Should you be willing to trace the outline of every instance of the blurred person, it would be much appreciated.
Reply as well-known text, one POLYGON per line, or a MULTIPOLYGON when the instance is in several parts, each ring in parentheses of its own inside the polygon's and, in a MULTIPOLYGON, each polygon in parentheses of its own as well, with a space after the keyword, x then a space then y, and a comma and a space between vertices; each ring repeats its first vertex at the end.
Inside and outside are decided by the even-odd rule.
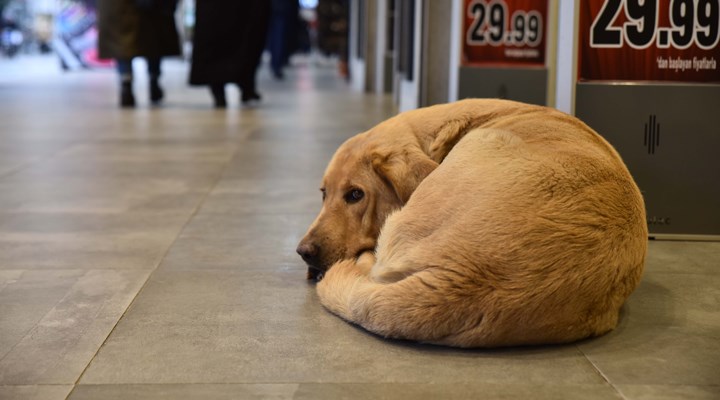
POLYGON ((20 51, 26 48, 27 38, 27 24, 30 19, 30 15, 28 11, 28 6, 26 2, 21 0, 9 0, 4 3, 0 0, 0 53, 9 57, 13 57, 21 52, 20 51))
POLYGON ((161 58, 167 56, 176 56, 181 54, 179 37, 175 23, 174 15, 178 0, 97 0, 98 49, 100 58, 111 58, 116 60, 120 81, 120 107, 135 107, 135 99, 132 87, 133 79, 132 61, 134 57, 142 57, 146 59, 150 81, 149 90, 151 104, 159 104, 165 95, 159 83, 161 72, 161 58))
POLYGON ((50 42, 52 38, 53 20, 52 14, 46 13, 37 13, 35 16, 34 27, 35 37, 38 43, 39 49, 42 54, 46 54, 51 52, 50 42))
POLYGON ((289 63, 289 58, 294 49, 299 31, 299 4, 298 0, 271 0, 272 10, 267 42, 267 47, 271 56, 270 63, 272 73, 275 78, 280 80, 284 78, 283 68, 289 63))
POLYGON ((345 79, 349 78, 348 62, 349 56, 349 47, 348 43, 349 27, 349 0, 319 0, 317 8, 318 44, 319 50, 327 56, 336 54, 339 58, 339 72, 345 79))
POLYGON ((54 0, 34 0, 29 3, 31 7, 33 19, 32 23, 33 27, 34 38, 41 54, 47 54, 51 52, 51 44, 53 36, 54 18, 58 11, 58 3, 54 0))
POLYGON ((4 10, 7 4, 8 4, 10 0, 0 0, 0 31, 4 26, 4 19, 3 14, 4 16, 4 10))
POLYGON ((194 31, 192 60, 189 83, 195 86, 209 86, 216 108, 225 108, 227 104, 225 93, 225 85, 231 83, 236 84, 240 87, 242 104, 247 105, 260 101, 261 97, 256 88, 256 74, 264 48, 271 12, 271 2, 267 0, 216 0, 212 1, 200 0, 196 4, 195 27, 194 31))

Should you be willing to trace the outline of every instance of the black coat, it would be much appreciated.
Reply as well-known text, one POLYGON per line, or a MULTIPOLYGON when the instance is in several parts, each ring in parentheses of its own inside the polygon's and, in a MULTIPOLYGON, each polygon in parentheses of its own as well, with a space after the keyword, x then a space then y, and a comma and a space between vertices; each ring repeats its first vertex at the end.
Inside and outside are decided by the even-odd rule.
POLYGON ((197 85, 236 83, 243 87, 254 88, 254 78, 265 44, 271 9, 271 0, 196 0, 196 18, 193 39, 192 65, 189 80, 190 84, 197 85))
POLYGON ((180 43, 174 16, 177 0, 97 0, 98 34, 98 49, 100 58, 127 59, 138 56, 147 57, 156 57, 181 55, 180 43))

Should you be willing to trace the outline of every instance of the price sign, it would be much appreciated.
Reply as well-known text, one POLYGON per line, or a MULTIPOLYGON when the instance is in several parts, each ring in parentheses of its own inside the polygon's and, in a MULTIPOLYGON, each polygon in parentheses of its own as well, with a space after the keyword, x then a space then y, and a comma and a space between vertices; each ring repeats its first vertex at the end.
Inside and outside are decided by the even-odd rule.
POLYGON ((464 4, 463 49, 463 65, 511 64, 530 65, 545 65, 545 40, 547 7, 548 0, 465 0, 464 4))
POLYGON ((706 82, 720 82, 720 0, 588 0, 580 2, 580 29, 579 80, 596 80, 706 82))

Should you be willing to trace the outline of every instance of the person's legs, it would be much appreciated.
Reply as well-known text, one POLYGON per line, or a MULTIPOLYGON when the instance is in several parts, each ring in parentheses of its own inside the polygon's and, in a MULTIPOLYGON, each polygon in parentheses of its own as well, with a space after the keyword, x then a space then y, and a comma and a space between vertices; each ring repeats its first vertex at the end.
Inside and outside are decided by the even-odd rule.
POLYGON ((159 84, 159 78, 161 74, 161 57, 149 57, 145 60, 147 60, 148 69, 148 73, 150 81, 150 99, 153 104, 159 103, 164 97, 164 93, 162 89, 159 84))
POLYGON ((158 79, 161 74, 161 57, 148 57, 147 60, 148 69, 148 73, 151 79, 158 79))
POLYGON ((284 16, 280 15, 273 15, 270 24, 268 38, 268 48, 271 55, 271 69, 273 74, 276 79, 283 79, 284 53, 285 41, 284 43, 285 31, 285 25, 284 16))
POLYGON ((227 104, 226 100, 224 84, 220 83, 214 83, 209 86, 214 102, 215 108, 226 108, 227 104))
POLYGON ((242 38, 244 59, 240 75, 241 78, 240 85, 242 93, 241 101, 245 104, 255 101, 259 101, 261 97, 257 91, 255 79, 257 70, 259 66, 267 35, 270 21, 271 3, 263 0, 259 0, 251 3, 247 9, 252 10, 252 18, 246 21, 246 27, 242 38))
POLYGON ((120 86, 121 90, 120 95, 120 107, 135 107, 135 100, 132 88, 133 77, 132 64, 132 59, 116 59, 116 65, 120 81, 120 86))

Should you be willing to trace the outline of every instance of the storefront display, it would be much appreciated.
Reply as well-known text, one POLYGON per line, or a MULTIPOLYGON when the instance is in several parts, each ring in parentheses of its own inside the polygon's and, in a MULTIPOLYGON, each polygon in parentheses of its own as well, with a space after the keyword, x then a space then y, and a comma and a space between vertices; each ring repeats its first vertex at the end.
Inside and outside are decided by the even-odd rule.
POLYGON ((678 0, 670 1, 644 0, 581 1, 579 26, 580 30, 581 56, 579 60, 579 80, 584 81, 599 80, 685 82, 720 82, 720 53, 719 40, 720 2, 716 0, 678 0))
POLYGON ((548 36, 548 0, 463 0, 462 49, 460 67, 458 94, 459 98, 474 97, 497 97, 538 104, 546 104, 548 89, 548 73, 546 65, 546 59, 548 36))
POLYGON ((575 107, 576 114, 613 144, 625 161, 643 193, 646 202, 648 227, 653 238, 720 240, 720 187, 718 180, 720 161, 716 153, 719 146, 720 106, 720 0, 589 0, 580 2, 578 28, 579 47, 575 107))
POLYGON ((465 0, 465 6, 463 54, 462 65, 469 65, 508 64, 513 65, 531 65, 544 66, 546 49, 547 1, 520 0, 516 1, 509 0, 487 2, 480 0, 465 0))

